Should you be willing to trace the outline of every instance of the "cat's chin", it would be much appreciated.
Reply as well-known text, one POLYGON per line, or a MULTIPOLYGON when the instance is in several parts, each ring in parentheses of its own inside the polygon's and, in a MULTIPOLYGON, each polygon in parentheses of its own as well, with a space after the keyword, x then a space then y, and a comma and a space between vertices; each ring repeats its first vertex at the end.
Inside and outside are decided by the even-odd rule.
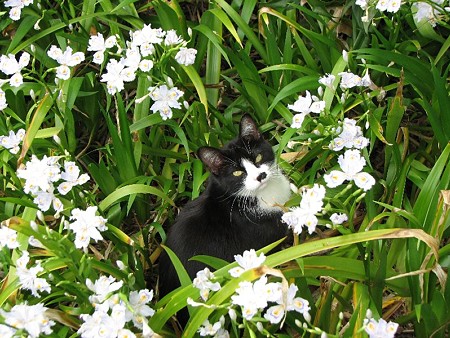
POLYGON ((282 175, 278 175, 265 182, 256 189, 254 193, 258 201, 258 206, 259 212, 266 213, 282 212, 282 207, 289 199, 291 195, 290 185, 288 179, 282 175))

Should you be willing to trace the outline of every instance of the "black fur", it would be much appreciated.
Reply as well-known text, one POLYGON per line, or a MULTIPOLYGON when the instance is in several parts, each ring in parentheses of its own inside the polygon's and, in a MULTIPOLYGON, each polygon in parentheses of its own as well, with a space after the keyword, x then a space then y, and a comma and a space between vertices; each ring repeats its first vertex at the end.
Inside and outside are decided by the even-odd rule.
MULTIPOLYGON (((196 261, 188 261, 194 255, 207 255, 217 257, 229 261, 233 261, 236 254, 240 254, 249 249, 259 249, 285 236, 287 227, 281 223, 281 210, 268 213, 260 213, 252 211, 257 203, 255 198, 236 197, 236 193, 242 186, 245 174, 238 177, 232 173, 245 170, 241 167, 241 159, 244 158, 255 162, 258 154, 262 154, 262 163, 274 163, 274 154, 270 145, 264 140, 250 116, 246 115, 241 119, 239 136, 221 149, 217 149, 209 147, 200 148, 198 152, 199 157, 211 172, 205 191, 196 199, 186 204, 169 230, 166 245, 175 252, 187 270, 191 278, 195 277, 197 272, 206 266, 196 261)), ((160 295, 163 296, 176 288, 180 285, 176 272, 167 255, 163 254, 159 262, 160 282, 160 295)))

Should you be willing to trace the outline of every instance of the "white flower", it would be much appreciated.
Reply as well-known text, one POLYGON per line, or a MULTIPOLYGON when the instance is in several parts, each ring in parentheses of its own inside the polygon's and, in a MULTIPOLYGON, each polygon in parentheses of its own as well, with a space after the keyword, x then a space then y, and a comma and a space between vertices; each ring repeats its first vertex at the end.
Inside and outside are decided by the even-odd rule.
POLYGON ((337 75, 341 76, 341 80, 340 85, 341 89, 349 89, 358 86, 368 87, 370 86, 372 82, 369 77, 368 73, 362 78, 359 76, 350 72, 342 72, 337 75))
POLYGON ((342 55, 343 59, 347 64, 348 62, 348 52, 346 50, 342 50, 342 55))
POLYGON ((216 336, 219 331, 223 326, 225 322, 225 320, 224 316, 221 316, 221 317, 217 323, 212 324, 208 321, 210 320, 205 320, 198 330, 197 332, 202 336, 216 336))
POLYGON ((12 87, 18 87, 23 84, 23 78, 21 74, 22 73, 16 73, 10 78, 9 83, 12 87))
POLYGON ((159 87, 149 87, 149 96, 154 102, 150 108, 153 113, 159 112, 164 121, 165 120, 172 117, 172 108, 181 109, 181 103, 177 101, 181 98, 184 93, 176 87, 171 88, 169 89, 166 85, 162 85, 159 87))
POLYGON ((263 276, 253 284, 247 281, 240 282, 235 294, 231 298, 232 304, 238 305, 242 307, 242 315, 246 320, 250 320, 261 310, 267 307, 268 302, 266 296, 265 298, 266 292, 267 277, 263 276))
POLYGON ((117 321, 105 312, 100 310, 96 310, 92 315, 87 314, 83 314, 80 316, 83 321, 83 323, 77 332, 84 338, 96 338, 100 337, 105 338, 116 338, 120 330, 123 329, 122 323, 117 321))
POLYGON ((19 129, 16 134, 14 131, 10 131, 8 136, 0 136, 0 145, 7 149, 13 154, 17 154, 20 149, 18 145, 22 142, 25 135, 25 130, 23 129, 19 129))
POLYGON ((108 37, 105 42, 104 45, 105 48, 108 49, 118 45, 117 40, 117 36, 115 35, 108 37))
POLYGON ((342 171, 336 170, 332 170, 328 175, 324 175, 324 179, 328 187, 332 188, 336 187, 341 184, 346 180, 351 181, 353 180, 358 187, 366 191, 370 189, 375 183, 375 179, 369 174, 362 171, 366 163, 365 159, 363 158, 358 150, 347 150, 344 154, 339 156, 338 161, 342 171))
POLYGON ((101 78, 101 82, 106 82, 108 91, 108 93, 112 95, 124 89, 124 81, 123 77, 121 73, 125 67, 123 63, 113 59, 108 62, 106 66, 107 73, 103 74, 101 78))
POLYGON ((136 338, 136 335, 131 331, 127 329, 119 329, 117 334, 117 338, 136 338))
POLYGON ((4 323, 17 330, 25 330, 31 338, 37 338, 42 334, 49 335, 53 332, 51 328, 56 323, 48 319, 45 313, 47 308, 40 304, 30 305, 25 304, 15 305, 9 313, 0 309, 0 314, 5 318, 4 323))
POLYGON ((58 157, 47 157, 45 154, 41 161, 33 154, 31 160, 26 163, 25 168, 19 168, 17 171, 17 176, 25 180, 24 189, 24 193, 31 193, 35 194, 39 191, 49 192, 53 187, 53 182, 60 180, 60 169, 58 163, 58 157))
POLYGON ((308 301, 300 297, 295 297, 298 290, 298 287, 294 284, 290 284, 289 288, 287 292, 287 299, 286 310, 289 311, 295 311, 300 313, 304 315, 309 314, 309 310, 311 309, 308 301))
POLYGON ((387 338, 393 338, 398 328, 398 324, 394 322, 387 322, 382 318, 378 321, 372 318, 373 319, 364 319, 366 334, 368 332, 369 338, 376 338, 380 337, 387 338))
POLYGON ((14 337, 16 330, 11 327, 8 326, 3 324, 0 324, 0 337, 14 337))
POLYGON ((300 297, 295 297, 298 290, 298 288, 295 284, 291 284, 287 291, 286 303, 284 303, 283 297, 280 296, 278 300, 276 300, 277 305, 270 307, 263 316, 273 324, 278 324, 282 320, 285 315, 285 312, 290 311, 295 311, 303 314, 305 318, 309 316, 309 310, 311 309, 308 301, 300 297))
POLYGON ((100 276, 94 283, 90 279, 86 279, 86 285, 94 294, 89 297, 89 300, 96 306, 103 303, 106 300, 112 295, 112 293, 120 289, 123 285, 123 281, 116 282, 114 277, 110 276, 100 276))
POLYGON ((5 93, 0 87, 0 111, 2 111, 7 107, 7 103, 5 93))
POLYGON ((75 220, 73 223, 69 224, 69 229, 75 233, 75 246, 78 248, 82 248, 86 250, 89 243, 92 238, 96 241, 104 239, 103 238, 100 233, 101 232, 107 230, 106 223, 106 219, 100 216, 96 216, 97 206, 90 206, 84 211, 77 208, 72 210, 72 214, 69 220, 75 220))
POLYGON ((177 54, 176 53, 175 59, 178 63, 182 65, 187 66, 194 64, 196 55, 197 54, 197 50, 193 48, 189 48, 181 47, 177 54))
POLYGON ((302 193, 302 198, 299 207, 291 208, 289 212, 284 213, 282 216, 282 221, 288 225, 288 227, 293 229, 296 234, 300 234, 305 226, 310 234, 314 233, 318 220, 315 214, 321 212, 323 205, 323 198, 325 197, 326 191, 325 187, 316 183, 312 188, 304 190, 302 193))
MULTIPOLYGON (((58 198, 53 194, 53 188, 52 188, 48 190, 50 191, 38 191, 35 193, 35 197, 33 201, 38 207, 42 212, 48 211, 54 200, 58 198)), ((60 203, 56 202, 58 206, 60 203)))
POLYGON ((138 66, 139 69, 144 72, 148 72, 149 71, 153 68, 154 64, 152 60, 144 59, 145 60, 141 60, 138 66))
POLYGON ((0 70, 7 75, 12 75, 9 81, 10 85, 14 87, 19 87, 23 82, 23 78, 21 74, 21 70, 27 66, 30 60, 30 56, 27 52, 23 52, 18 62, 13 54, 9 54, 8 56, 4 55, 0 56, 0 70))
POLYGON ((0 228, 0 249, 6 246, 10 249, 14 249, 19 247, 20 245, 18 241, 17 240, 17 232, 14 230, 2 225, 0 228))
POLYGON ((19 20, 21 15, 21 7, 12 7, 9 13, 10 18, 15 21, 19 20))
POLYGON ((333 83, 335 79, 335 76, 331 74, 327 74, 324 76, 320 77, 318 82, 323 85, 332 89, 334 89, 333 87, 333 83))
POLYGON ((292 120, 291 127, 294 128, 299 128, 301 127, 305 117, 308 114, 302 113, 298 113, 300 114, 295 114, 293 117, 293 122, 292 120))
POLYGON ((401 0, 379 0, 375 8, 382 12, 385 11, 392 13, 396 13, 399 9, 401 4, 401 0))
POLYGON ((88 43, 88 47, 87 50, 90 51, 106 51, 105 40, 102 34, 101 33, 97 33, 97 35, 94 35, 90 36, 88 43))
POLYGON ((113 59, 109 61, 106 67, 107 73, 102 75, 101 82, 106 82, 108 91, 111 95, 124 89, 124 82, 129 82, 134 80, 137 67, 138 66, 134 67, 134 63, 136 62, 135 55, 130 51, 128 60, 123 58, 119 61, 113 59), (133 64, 133 67, 127 66, 127 65, 133 64))
POLYGON ((285 315, 284 306, 282 305, 274 305, 268 309, 264 315, 264 318, 268 320, 271 324, 277 324, 281 322, 285 315))
POLYGON ((142 318, 147 318, 153 316, 155 312, 151 307, 146 304, 151 301, 153 297, 153 290, 150 291, 146 289, 143 290, 130 292, 129 301, 132 312, 128 310, 126 312, 126 320, 128 321, 132 320, 136 327, 142 327, 142 318))
POLYGON ((29 261, 29 253, 26 251, 24 251, 19 259, 16 260, 16 272, 22 289, 30 290, 35 297, 39 298, 40 296, 39 292, 44 292, 51 293, 51 288, 48 282, 43 278, 38 277, 38 274, 44 271, 39 262, 34 266, 30 268, 26 268, 29 261))
POLYGON ((363 137, 362 128, 356 125, 356 121, 351 119, 345 118, 342 126, 342 130, 340 134, 332 141, 330 145, 330 149, 337 151, 341 150, 344 148, 351 148, 362 149, 368 146, 369 142, 367 138, 363 137))
POLYGON ((94 51, 93 62, 98 64, 102 64, 104 60, 104 52, 108 49, 113 47, 117 45, 117 39, 114 35, 109 37, 105 40, 102 34, 98 33, 99 34, 90 36, 89 42, 87 50, 90 51, 94 51))
POLYGON ((196 277, 195 279, 194 277, 193 283, 194 287, 195 287, 200 290, 200 294, 201 298, 205 301, 208 299, 210 290, 211 291, 216 291, 220 290, 221 286, 218 282, 212 282, 211 280, 215 278, 214 274, 207 268, 204 268, 206 269, 197 272, 196 277))
POLYGON ((102 51, 98 51, 94 53, 93 58, 93 62, 97 64, 102 64, 104 60, 104 52, 102 51))
POLYGON ((67 194, 71 190, 73 186, 85 184, 89 179, 89 174, 80 174, 80 169, 76 166, 75 162, 69 161, 64 162, 64 169, 65 171, 61 173, 61 179, 66 180, 58 186, 58 191, 63 195, 67 194))
POLYGON ((151 27, 151 24, 147 25, 144 25, 144 29, 131 32, 131 47, 140 47, 140 51, 143 57, 150 55, 154 52, 154 44, 160 44, 163 40, 165 33, 160 27, 156 29, 151 27))
POLYGON ((322 112, 325 107, 325 103, 324 101, 320 101, 316 96, 311 96, 310 92, 306 91, 305 97, 301 96, 300 95, 296 101, 295 101, 293 105, 288 104, 288 108, 296 112, 305 114, 314 113, 318 113, 322 112))
POLYGON ((263 252, 258 256, 255 250, 252 249, 244 251, 243 255, 235 255, 234 257, 236 261, 239 265, 239 267, 236 267, 229 270, 229 274, 233 277, 239 277, 243 272, 261 266, 264 262, 266 258, 263 252))
POLYGON ((72 48, 68 46, 65 51, 63 51, 55 45, 52 45, 48 52, 47 51, 48 56, 55 60, 61 65, 57 67, 56 77, 61 79, 66 80, 70 77, 70 67, 73 67, 79 64, 85 60, 85 56, 83 52, 75 52, 74 54, 72 48))
POLYGON ((4 2, 5 7, 12 7, 9 13, 10 18, 15 21, 19 20, 21 15, 21 11, 25 6, 29 6, 33 1, 34 0, 8 0, 4 2))
POLYGON ((422 1, 416 2, 413 3, 413 13, 414 19, 417 23, 421 23, 423 21, 428 21, 434 28, 438 19, 439 13, 439 9, 436 7, 442 7, 444 0, 432 0, 430 3, 422 1))
MULTIPOLYGON (((126 51, 126 56, 123 60, 124 65, 130 69, 131 69, 135 70, 133 72, 134 74, 137 68, 138 68, 141 61, 141 54, 138 48, 137 47, 133 47, 131 48, 127 48, 126 51)), ((128 80, 127 82, 134 80, 134 76, 132 80, 128 80)))
POLYGON ((333 224, 338 225, 339 225, 347 221, 348 220, 348 216, 347 215, 342 213, 338 214, 339 213, 334 213, 330 216, 330 220, 333 224))
POLYGON ((177 45, 185 41, 181 38, 181 37, 177 35, 176 31, 172 29, 172 30, 167 31, 166 34, 164 41, 164 44, 167 46, 177 45))
POLYGON ((366 10, 368 8, 369 0, 356 0, 355 4, 359 6, 364 10, 366 10))

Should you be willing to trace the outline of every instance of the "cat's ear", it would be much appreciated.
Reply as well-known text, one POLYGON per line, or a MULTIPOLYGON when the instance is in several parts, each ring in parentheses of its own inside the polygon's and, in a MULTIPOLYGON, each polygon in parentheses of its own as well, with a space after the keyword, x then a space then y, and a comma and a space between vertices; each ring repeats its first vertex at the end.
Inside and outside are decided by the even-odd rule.
POLYGON ((225 157, 224 156, 220 151, 220 150, 215 148, 209 147, 201 147, 198 151, 198 155, 201 160, 209 169, 213 174, 217 175, 220 173, 220 169, 223 165, 225 161, 225 157))
POLYGON ((258 140, 261 136, 261 135, 256 124, 250 115, 246 114, 241 118, 240 125, 240 134, 239 134, 241 139, 250 140, 258 140))

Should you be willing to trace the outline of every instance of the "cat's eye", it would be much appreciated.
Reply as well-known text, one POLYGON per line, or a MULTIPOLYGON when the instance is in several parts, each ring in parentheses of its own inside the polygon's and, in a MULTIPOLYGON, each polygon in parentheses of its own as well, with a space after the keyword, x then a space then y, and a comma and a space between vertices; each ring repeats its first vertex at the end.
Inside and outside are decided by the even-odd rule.
POLYGON ((261 162, 263 157, 262 158, 262 154, 258 154, 255 160, 255 163, 257 163, 261 162))
POLYGON ((238 177, 242 175, 243 173, 243 171, 234 171, 233 174, 234 176, 238 177))

